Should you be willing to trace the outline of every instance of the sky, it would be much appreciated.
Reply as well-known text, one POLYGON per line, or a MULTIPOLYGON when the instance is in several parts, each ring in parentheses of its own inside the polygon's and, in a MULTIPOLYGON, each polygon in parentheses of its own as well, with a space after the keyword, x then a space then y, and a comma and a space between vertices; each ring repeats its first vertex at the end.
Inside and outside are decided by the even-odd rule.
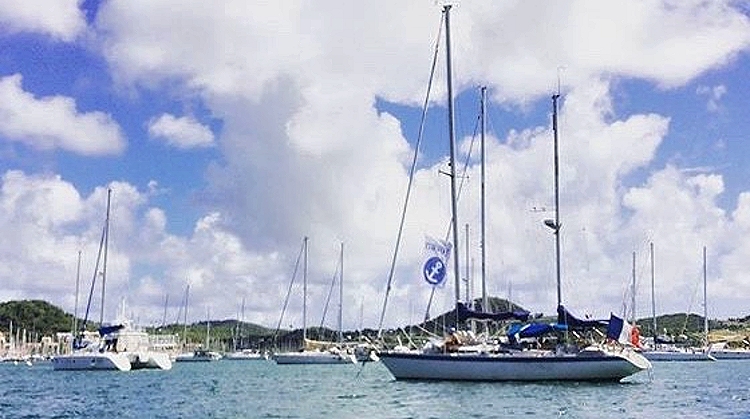
MULTIPOLYGON (((114 321, 120 311, 144 326, 181 321, 189 283, 188 322, 236 318, 270 327, 301 327, 303 320, 302 271, 293 274, 304 236, 309 237, 307 324, 319 325, 344 243, 343 328, 379 327, 393 256, 397 256, 383 324, 388 328, 422 320, 432 287, 422 278, 426 237, 444 238, 450 218, 449 145, 446 115, 445 41, 440 33, 442 4, 433 0, 348 2, 335 0, 270 2, 179 0, 35 0, 0 3, 0 232, 0 300, 43 299, 81 316, 90 290, 105 213, 107 189, 113 190, 106 282, 105 321, 114 321), (435 49, 438 59, 399 252, 394 252, 435 49), (280 317, 289 288, 289 308, 280 317)), ((458 159, 463 187, 458 205, 460 268, 471 280, 461 282, 462 298, 481 296, 481 164, 477 126, 481 85, 487 88, 485 172, 486 289, 490 295, 509 299, 535 313, 556 312, 555 238, 543 220, 554 218, 551 95, 560 91, 559 126, 562 302, 575 314, 602 317, 631 310, 631 285, 635 276, 636 316, 651 317, 652 279, 657 314, 703 311, 703 247, 706 251, 707 311, 712 319, 750 315, 750 153, 748 107, 750 68, 750 2, 744 0, 541 1, 473 1, 456 1, 450 13, 458 159)), ((431 314, 451 309, 454 303, 454 279, 436 289, 431 314)), ((334 294, 324 324, 335 327, 338 295, 334 294)), ((91 313, 98 313, 102 304, 97 280, 91 313)))

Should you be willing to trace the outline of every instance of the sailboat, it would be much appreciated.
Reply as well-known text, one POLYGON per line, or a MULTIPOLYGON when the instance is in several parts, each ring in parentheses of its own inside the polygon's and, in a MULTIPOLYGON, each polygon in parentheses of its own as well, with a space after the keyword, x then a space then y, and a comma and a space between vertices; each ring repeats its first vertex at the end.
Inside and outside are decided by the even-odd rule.
POLYGON ((704 348, 683 347, 675 345, 671 343, 661 343, 657 332, 657 328, 655 304, 655 289, 654 246, 651 242, 650 247, 651 270, 652 290, 651 294, 652 304, 652 318, 654 334, 651 346, 643 349, 642 354, 650 361, 713 361, 716 359, 711 352, 708 346, 704 348))
MULTIPOLYGON (((177 362, 207 362, 220 360, 223 356, 219 353, 209 349, 210 337, 210 326, 209 313, 207 310, 206 323, 206 333, 205 348, 200 347, 190 352, 186 352, 176 355, 175 360, 177 362)), ((186 294, 186 314, 187 312, 187 292, 186 294)))
MULTIPOLYGON (((306 321, 307 315, 307 278, 308 256, 308 239, 306 236, 303 241, 304 262, 303 275, 303 348, 296 352, 288 352, 276 353, 272 355, 272 359, 279 365, 298 364, 351 364, 356 363, 356 359, 353 354, 348 353, 340 344, 336 344, 329 342, 324 342, 314 341, 307 338, 307 325, 306 321)), ((343 244, 342 242, 340 256, 340 265, 343 272, 343 244)), ((342 341, 341 324, 339 323, 339 340, 342 341)), ((341 304, 339 304, 339 322, 341 321, 341 304)), ((340 275, 340 280, 343 280, 343 275, 340 275)))
POLYGON ((83 323, 73 341, 71 353, 52 357, 53 370, 116 370, 125 371, 141 368, 151 368, 167 370, 171 368, 171 361, 166 352, 152 351, 150 347, 149 337, 147 333, 136 330, 127 322, 109 326, 104 326, 103 322, 110 220, 111 198, 112 189, 108 189, 107 194, 106 216, 101 238, 98 255, 83 323), (85 331, 97 276, 101 276, 101 284, 102 288, 98 338, 87 340, 85 331), (102 268, 99 272, 100 262, 102 268))
POLYGON ((704 246, 703 251, 704 266, 703 264, 704 284, 704 324, 706 344, 708 345, 708 349, 713 357, 718 360, 731 360, 750 359, 750 343, 746 338, 731 340, 731 347, 729 340, 718 342, 711 344, 709 341, 707 312, 707 262, 706 249, 704 246), (733 346, 739 344, 741 346, 733 346))
MULTIPOLYGON (((595 344, 579 349, 569 344, 560 344, 553 350, 510 350, 485 344, 477 350, 463 351, 459 349, 448 352, 447 346, 440 348, 431 345, 419 350, 386 350, 379 353, 379 358, 396 380, 407 379, 484 381, 535 381, 558 380, 595 381, 617 381, 651 367, 649 361, 629 347, 616 344, 595 344)), ((454 243, 458 243, 458 229, 456 191, 455 136, 450 50, 450 5, 445 5, 443 9, 444 15, 447 64, 448 125, 450 144, 452 234, 454 243)), ((560 94, 555 94, 553 98, 553 127, 555 143, 555 220, 548 220, 544 223, 554 230, 556 239, 558 320, 560 330, 568 330, 586 323, 570 316, 561 303, 560 258, 560 236, 558 179, 557 160, 557 100, 560 94)), ((458 246, 453 245, 456 316, 460 319, 459 312, 467 309, 460 301, 460 283, 458 246)))
POLYGON ((263 360, 267 359, 266 355, 255 350, 246 348, 244 349, 239 349, 236 341, 241 340, 241 326, 244 322, 244 316, 245 300, 243 297, 241 308, 241 314, 234 331, 233 347, 233 351, 224 355, 222 359, 229 360, 263 360))

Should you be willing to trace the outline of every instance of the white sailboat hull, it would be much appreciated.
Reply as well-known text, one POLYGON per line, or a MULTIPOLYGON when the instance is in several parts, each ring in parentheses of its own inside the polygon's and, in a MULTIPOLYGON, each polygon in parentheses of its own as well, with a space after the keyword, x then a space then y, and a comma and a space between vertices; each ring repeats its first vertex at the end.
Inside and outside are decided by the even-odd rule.
POLYGON ((750 359, 750 350, 746 350, 738 349, 737 350, 731 349, 726 349, 722 350, 712 350, 711 354, 715 359, 720 360, 735 359, 733 360, 742 359, 750 359))
POLYGON ((389 351, 379 353, 380 360, 397 380, 415 379, 428 380, 502 381, 541 381, 564 380, 587 381, 617 381, 651 367, 649 361, 633 351, 625 350, 621 352, 595 351, 583 351, 576 354, 556 354, 552 352, 523 352, 508 354, 456 353, 445 353, 427 354, 420 352, 405 352, 389 351))
POLYGON ((357 362, 353 355, 339 353, 308 351, 303 352, 295 352, 274 354, 272 357, 275 362, 280 365, 299 364, 353 364, 357 362))
POLYGON ((222 359, 229 360, 267 360, 267 355, 255 352, 237 351, 239 352, 234 352, 226 354, 222 359))
POLYGON ((660 362, 665 361, 715 361, 716 359, 714 353, 709 353, 705 351, 679 350, 646 350, 642 352, 642 355, 650 361, 660 362))
POLYGON ((213 352, 205 352, 201 353, 186 353, 178 354, 175 358, 175 362, 206 362, 217 361, 222 358, 220 354, 213 352))
POLYGON ((52 360, 53 370, 110 370, 129 371, 131 368, 131 364, 126 354, 110 352, 90 352, 75 352, 65 355, 55 356, 52 360))

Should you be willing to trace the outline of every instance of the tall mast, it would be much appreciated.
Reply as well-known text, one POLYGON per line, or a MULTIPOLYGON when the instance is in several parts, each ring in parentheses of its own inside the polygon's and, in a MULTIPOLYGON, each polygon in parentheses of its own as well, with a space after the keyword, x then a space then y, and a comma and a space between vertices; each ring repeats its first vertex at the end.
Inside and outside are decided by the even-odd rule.
POLYGON ((184 338, 184 342, 185 348, 187 345, 187 327, 188 307, 189 293, 190 287, 189 282, 186 286, 185 297, 184 321, 184 327, 183 332, 184 338))
POLYGON ((78 253, 77 266, 76 282, 75 291, 75 300, 73 322, 73 329, 72 333, 74 337, 77 332, 78 311, 79 299, 80 270, 81 266, 81 257, 82 253, 79 249, 78 253))
POLYGON ((470 282, 470 263, 469 230, 469 226, 468 222, 465 226, 465 272, 466 292, 465 296, 467 307, 473 309, 473 307, 471 304, 470 282))
POLYGON ((206 311, 206 331, 207 329, 206 338, 205 349, 209 351, 210 337, 210 310, 207 306, 206 311))
POLYGON ((307 336, 307 327, 306 329, 307 321, 306 322, 307 315, 307 282, 308 260, 308 237, 304 237, 304 255, 303 278, 303 348, 306 344, 307 336))
POLYGON ((161 328, 162 327, 166 326, 166 321, 167 311, 169 300, 169 294, 167 293, 165 297, 165 301, 164 306, 163 316, 161 324, 161 328))
POLYGON ((553 226, 548 222, 544 223, 554 230, 555 238, 556 275, 557 293, 557 306, 559 307, 562 303, 561 280, 560 244, 560 229, 559 190, 559 163, 558 140, 558 119, 557 102, 561 93, 557 93, 552 96, 553 108, 553 124, 554 146, 554 204, 555 218, 553 226))
POLYGON ((240 321, 238 327, 238 333, 237 331, 240 347, 242 347, 242 335, 244 331, 244 324, 245 302, 245 297, 243 297, 241 302, 240 321))
POLYGON ((656 307, 655 304, 655 272, 654 249, 654 245, 652 241, 650 244, 651 276, 651 284, 652 306, 652 324, 653 330, 654 346, 656 345, 657 335, 656 307))
POLYGON ((703 276, 704 282, 703 286, 704 314, 704 328, 705 340, 706 340, 705 344, 708 345, 709 341, 708 338, 709 326, 708 328, 707 305, 707 260, 706 245, 703 248, 703 276))
POLYGON ((636 291, 636 252, 633 252, 632 257, 632 273, 631 296, 631 324, 634 325, 636 324, 636 295, 635 297, 636 291))
POLYGON ((343 261, 344 244, 345 243, 341 242, 340 257, 340 267, 339 290, 339 302, 338 335, 339 343, 343 342, 343 297, 344 259, 343 261))
MULTIPOLYGON (((453 98, 452 75, 451 53, 450 30, 450 13, 451 5, 444 5, 446 32, 446 67, 448 110, 448 117, 450 148, 450 164, 451 198, 452 224, 453 245, 455 304, 457 309, 460 298, 460 270, 459 266, 458 231, 457 198, 455 144, 454 109, 453 98)), ((458 310, 456 310, 456 319, 458 324, 458 310)))
POLYGON ((108 243, 109 241, 110 214, 111 202, 111 196, 112 190, 108 188, 107 193, 107 201, 105 225, 105 231, 104 248, 103 257, 102 280, 101 302, 100 313, 100 317, 99 321, 100 327, 103 325, 105 301, 106 276, 107 268, 108 243))
POLYGON ((486 87, 482 87, 481 90, 481 174, 481 259, 481 275, 482 297, 482 312, 488 312, 488 305, 486 285, 486 248, 485 210, 486 206, 485 195, 485 141, 486 122, 485 118, 486 106, 486 87))

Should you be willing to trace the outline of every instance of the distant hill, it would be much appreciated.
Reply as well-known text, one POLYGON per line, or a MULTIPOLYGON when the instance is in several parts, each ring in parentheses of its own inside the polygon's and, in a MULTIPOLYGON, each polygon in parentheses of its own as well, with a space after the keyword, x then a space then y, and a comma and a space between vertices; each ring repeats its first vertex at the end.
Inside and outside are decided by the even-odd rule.
MULTIPOLYGON (((20 330, 26 330, 27 338, 36 340, 43 336, 53 336, 58 332, 64 332, 71 331, 73 324, 73 316, 60 308, 45 301, 39 300, 23 300, 0 303, 0 330, 7 335, 12 324, 14 334, 20 330)), ((267 341, 269 336, 273 336, 274 330, 258 325, 234 320, 210 321, 210 331, 211 341, 220 346, 231 349, 236 341, 240 347, 267 341)), ((205 341, 207 326, 205 321, 188 325, 186 332, 184 325, 174 324, 158 328, 147 328, 148 332, 177 334, 181 336, 186 333, 188 343, 200 343, 205 341)), ((90 322, 87 326, 87 330, 95 330, 98 326, 97 322, 90 322)), ((79 327, 82 319, 78 320, 79 327)))
POLYGON ((71 331, 73 324, 73 316, 66 313, 60 308, 41 300, 25 300, 21 301, 12 301, 0 303, 0 330, 7 334, 9 332, 11 321, 15 330, 26 330, 29 337, 36 335, 42 336, 47 335, 54 335, 54 333, 64 331, 71 331))
MULTIPOLYGON (((71 331, 73 316, 58 307, 41 300, 24 300, 0 303, 0 331, 8 333, 11 321, 15 331, 25 329, 29 339, 37 339, 43 335, 52 336, 57 332, 71 331)), ((212 346, 222 350, 231 350, 235 344, 240 348, 270 348, 275 345, 292 348, 302 343, 302 329, 277 331, 255 324, 231 319, 229 320, 210 321, 210 334, 212 346)), ((703 329, 703 317, 694 314, 678 313, 657 316, 657 333, 675 336, 685 335, 689 337, 699 336, 703 329)), ((451 310, 419 323, 384 332, 392 337, 403 336, 404 330, 411 330, 415 333, 423 332, 441 335, 442 331, 455 326, 455 311, 451 310)), ((182 342, 186 336, 188 342, 197 344, 206 341, 207 321, 186 325, 172 324, 161 327, 146 328, 150 333, 178 334, 182 342)), ((710 330, 717 333, 750 334, 750 316, 725 320, 710 320, 709 325, 710 330)), ((502 298, 490 297, 488 307, 490 312, 525 310, 521 306, 502 298)), ((324 340, 335 340, 338 332, 325 328, 309 328, 308 335, 309 339, 324 340)), ((637 321, 644 336, 653 336, 652 318, 642 318, 637 321)), ((364 335, 372 340, 377 334, 377 330, 367 329, 362 331, 344 331, 345 335, 350 338, 364 335)), ((555 321, 556 313, 538 320, 542 321, 555 321)), ((92 321, 87 328, 93 331, 98 325, 92 321)), ((480 299, 474 301, 480 306, 480 299)))

